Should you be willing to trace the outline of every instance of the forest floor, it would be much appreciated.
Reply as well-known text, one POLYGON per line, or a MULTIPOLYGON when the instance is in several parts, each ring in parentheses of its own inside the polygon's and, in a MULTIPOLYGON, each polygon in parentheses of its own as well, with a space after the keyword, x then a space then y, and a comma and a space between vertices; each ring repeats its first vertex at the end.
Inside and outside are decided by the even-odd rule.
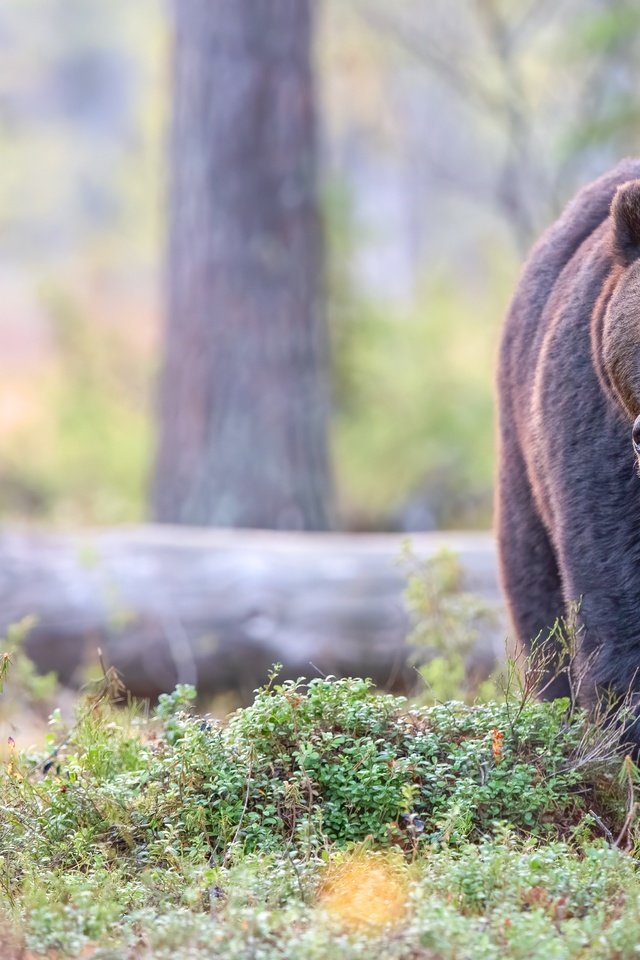
MULTIPOLYGON (((54 710, 44 747, 35 752, 9 744, 0 772, 0 932, 3 960, 31 957, 156 958, 329 960, 374 957, 414 960, 445 958, 632 958, 640 952, 640 875, 635 855, 640 837, 635 817, 637 770, 606 728, 569 709, 567 702, 536 703, 522 689, 498 702, 469 706, 457 701, 416 709, 400 699, 376 693, 366 681, 322 679, 279 684, 273 677, 250 705, 222 721, 192 713, 193 690, 185 686, 162 698, 155 712, 140 704, 113 705, 123 691, 109 674, 101 688, 79 701, 71 724, 54 710)), ((4 698, 11 694, 11 664, 6 664, 4 698)))

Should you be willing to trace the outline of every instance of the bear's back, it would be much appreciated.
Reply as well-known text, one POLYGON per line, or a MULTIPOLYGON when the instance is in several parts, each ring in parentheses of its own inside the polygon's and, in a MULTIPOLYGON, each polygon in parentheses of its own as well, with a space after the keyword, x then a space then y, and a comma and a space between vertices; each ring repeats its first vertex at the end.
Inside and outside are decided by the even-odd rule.
POLYGON ((541 236, 533 248, 525 264, 516 291, 509 308, 503 330, 498 370, 499 388, 503 416, 509 411, 512 394, 527 394, 526 374, 533 372, 544 333, 544 311, 560 275, 585 242, 607 218, 616 189, 623 183, 640 178, 640 158, 625 158, 613 169, 581 189, 568 204, 561 215, 541 236))

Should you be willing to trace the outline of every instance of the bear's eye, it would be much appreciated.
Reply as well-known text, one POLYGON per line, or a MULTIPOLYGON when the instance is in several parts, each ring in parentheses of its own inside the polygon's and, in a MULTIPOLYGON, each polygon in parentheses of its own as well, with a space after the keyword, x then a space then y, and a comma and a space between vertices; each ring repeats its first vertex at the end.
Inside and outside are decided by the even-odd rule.
POLYGON ((632 438, 634 449, 636 453, 640 454, 640 416, 638 416, 635 421, 632 430, 632 438))

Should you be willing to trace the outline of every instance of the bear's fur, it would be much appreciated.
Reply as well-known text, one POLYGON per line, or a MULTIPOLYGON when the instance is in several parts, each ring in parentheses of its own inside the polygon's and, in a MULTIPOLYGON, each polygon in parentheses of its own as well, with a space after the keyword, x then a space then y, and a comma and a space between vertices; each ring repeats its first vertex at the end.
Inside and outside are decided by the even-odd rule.
MULTIPOLYGON (((535 246, 525 266, 506 319, 499 357, 499 466, 497 490, 497 528, 502 582, 517 636, 525 644, 544 634, 574 601, 579 604, 576 658, 573 673, 582 703, 590 706, 604 689, 623 696, 631 689, 640 693, 640 480, 632 439, 633 420, 640 414, 640 159, 627 159, 606 175, 582 189, 535 246)), ((565 675, 548 684, 544 696, 567 695, 570 687, 565 675)))

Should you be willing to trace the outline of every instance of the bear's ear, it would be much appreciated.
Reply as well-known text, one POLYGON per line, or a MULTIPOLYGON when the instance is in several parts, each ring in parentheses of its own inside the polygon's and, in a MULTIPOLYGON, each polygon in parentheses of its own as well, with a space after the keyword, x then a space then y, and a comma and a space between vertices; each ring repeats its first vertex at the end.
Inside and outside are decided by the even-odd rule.
POLYGON ((617 262, 623 266, 627 266, 640 257, 640 180, 634 180, 623 184, 618 188, 612 202, 611 213, 613 224, 613 239, 614 255, 617 262))

